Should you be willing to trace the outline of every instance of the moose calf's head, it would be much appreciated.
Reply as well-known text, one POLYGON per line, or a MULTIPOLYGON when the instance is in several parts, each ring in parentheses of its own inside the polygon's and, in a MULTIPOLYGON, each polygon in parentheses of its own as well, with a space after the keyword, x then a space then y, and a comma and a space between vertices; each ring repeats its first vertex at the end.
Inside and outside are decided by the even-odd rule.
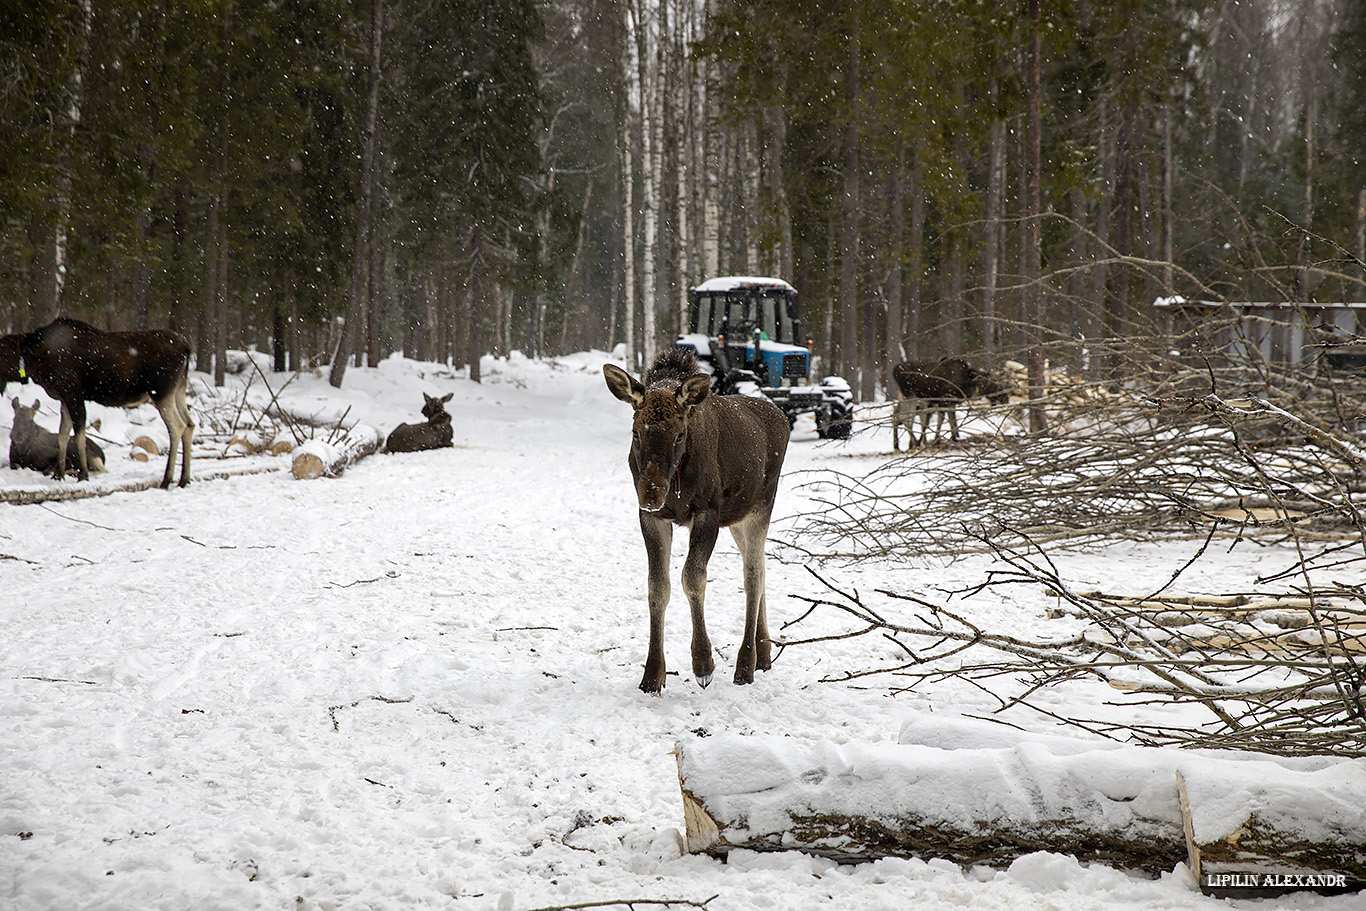
POLYGON ((709 394, 710 376, 695 373, 678 383, 663 383, 647 388, 624 370, 612 364, 603 367, 606 385, 617 398, 633 405, 634 415, 630 463, 637 490, 640 510, 656 513, 663 507, 686 450, 688 424, 694 410, 709 394))

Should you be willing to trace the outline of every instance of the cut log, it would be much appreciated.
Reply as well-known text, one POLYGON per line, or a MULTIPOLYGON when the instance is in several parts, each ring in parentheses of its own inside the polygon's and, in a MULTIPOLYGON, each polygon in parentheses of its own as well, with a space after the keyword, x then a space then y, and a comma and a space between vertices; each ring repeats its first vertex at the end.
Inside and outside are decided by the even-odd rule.
POLYGON ((1281 770, 1257 780, 1221 774, 1219 769, 1195 765, 1176 773, 1190 866, 1203 892, 1222 897, 1263 896, 1298 890, 1342 892, 1366 889, 1366 820, 1361 812, 1366 789, 1366 772, 1358 761, 1312 772, 1281 770))
MULTIPOLYGON (((789 738, 726 735, 680 741, 678 755, 688 850, 722 856, 731 850, 799 850, 850 863, 891 856, 947 859, 962 864, 1002 865, 1031 852, 1049 851, 1156 874, 1169 871, 1185 861, 1209 863, 1231 836, 1246 849, 1257 845, 1263 862, 1293 862, 1297 869, 1335 872, 1366 883, 1366 826, 1359 809, 1366 801, 1366 763, 1321 758, 1276 761, 1241 753, 1232 758, 1170 748, 1149 748, 1019 733, 1000 728, 983 739, 989 748, 943 748, 925 743, 871 744, 800 743, 789 738), (1184 811, 1176 772, 1184 771, 1190 805, 1184 811), (1240 817, 1238 799, 1253 811, 1240 817), (1305 862, 1315 852, 1323 864, 1305 862)), ((971 728, 922 726, 911 737, 957 745, 971 728)))
POLYGON ((293 451, 292 472, 296 479, 311 479, 324 476, 336 477, 347 467, 378 450, 383 438, 378 430, 368 425, 356 424, 349 428, 340 439, 329 443, 318 439, 307 440, 293 451))
POLYGON ((861 862, 886 856, 942 858, 963 864, 1004 864, 1034 851, 1051 851, 1153 872, 1169 871, 1186 857, 1172 769, 1160 775, 1129 751, 1107 750, 1057 757, 1042 744, 1025 743, 1009 749, 945 750, 914 744, 802 744, 787 738, 720 735, 681 742, 678 747, 688 850, 721 856, 736 848, 762 851, 795 849, 845 862, 861 862))

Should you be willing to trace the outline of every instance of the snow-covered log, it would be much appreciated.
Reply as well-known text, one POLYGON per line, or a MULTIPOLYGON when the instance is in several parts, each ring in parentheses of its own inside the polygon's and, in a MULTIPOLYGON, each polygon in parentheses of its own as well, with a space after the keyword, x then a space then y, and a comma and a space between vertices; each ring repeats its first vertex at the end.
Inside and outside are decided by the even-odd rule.
POLYGON ((355 424, 348 428, 342 437, 331 442, 315 439, 309 439, 293 450, 292 473, 296 479, 311 479, 323 476, 336 477, 349 465, 377 451, 383 440, 383 435, 376 428, 363 424, 355 424))
POLYGON ((812 743, 777 737, 726 735, 682 740, 677 749, 689 851, 723 855, 731 849, 800 850, 844 861, 863 861, 885 856, 938 857, 964 864, 1005 864, 1029 852, 1049 851, 1155 873, 1169 871, 1189 857, 1176 772, 1186 772, 1187 781, 1220 782, 1194 796, 1190 814, 1206 821, 1199 829, 1227 837, 1224 823, 1235 819, 1231 795, 1240 794, 1253 806, 1272 783, 1303 795, 1303 805, 1320 817, 1311 825, 1287 813, 1264 817, 1287 833, 1301 832, 1335 846, 1334 858, 1344 863, 1366 843, 1366 824, 1358 810, 1366 800, 1366 765, 1355 761, 1315 759, 1274 762, 1261 757, 1229 759, 1189 751, 1112 745, 1070 738, 1020 735, 1003 728, 981 748, 961 747, 965 728, 935 728, 933 738, 941 743, 856 744, 812 743))
POLYGON ((1198 764, 1178 771, 1178 785, 1191 867, 1203 891, 1215 894, 1294 890, 1341 891, 1366 888, 1366 819, 1362 811, 1366 790, 1366 774, 1360 761, 1339 763, 1330 768, 1311 772, 1278 769, 1261 777, 1226 775, 1220 767, 1198 764))

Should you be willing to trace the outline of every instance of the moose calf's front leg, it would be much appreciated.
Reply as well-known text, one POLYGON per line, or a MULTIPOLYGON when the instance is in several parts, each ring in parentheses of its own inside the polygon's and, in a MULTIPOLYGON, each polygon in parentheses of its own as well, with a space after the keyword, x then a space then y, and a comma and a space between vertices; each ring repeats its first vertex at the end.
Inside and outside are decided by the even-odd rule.
POLYGON ((704 514, 695 517, 690 529, 689 551, 682 574, 682 583, 691 608, 692 626, 691 650, 694 675, 701 686, 706 687, 711 682, 715 665, 710 641, 706 630, 704 605, 707 577, 707 566, 714 548, 719 528, 718 522, 714 516, 704 514))
POLYGON ((648 567, 647 581, 650 635, 647 658, 640 688, 645 693, 658 694, 664 686, 666 671, 664 653, 664 615, 670 596, 669 566, 672 532, 671 523, 653 518, 642 512, 640 516, 640 525, 647 553, 648 567))

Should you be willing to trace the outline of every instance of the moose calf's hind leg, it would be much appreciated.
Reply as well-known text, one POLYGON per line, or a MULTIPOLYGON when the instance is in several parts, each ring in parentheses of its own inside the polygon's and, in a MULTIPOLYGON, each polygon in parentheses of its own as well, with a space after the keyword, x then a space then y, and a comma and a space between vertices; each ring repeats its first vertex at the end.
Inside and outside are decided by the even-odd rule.
POLYGON ((737 658, 734 681, 738 686, 753 683, 755 669, 769 670, 771 663, 771 654, 766 621, 766 575, 764 561, 764 551, 769 523, 769 511, 755 513, 730 528, 742 558, 746 604, 744 637, 737 658))

